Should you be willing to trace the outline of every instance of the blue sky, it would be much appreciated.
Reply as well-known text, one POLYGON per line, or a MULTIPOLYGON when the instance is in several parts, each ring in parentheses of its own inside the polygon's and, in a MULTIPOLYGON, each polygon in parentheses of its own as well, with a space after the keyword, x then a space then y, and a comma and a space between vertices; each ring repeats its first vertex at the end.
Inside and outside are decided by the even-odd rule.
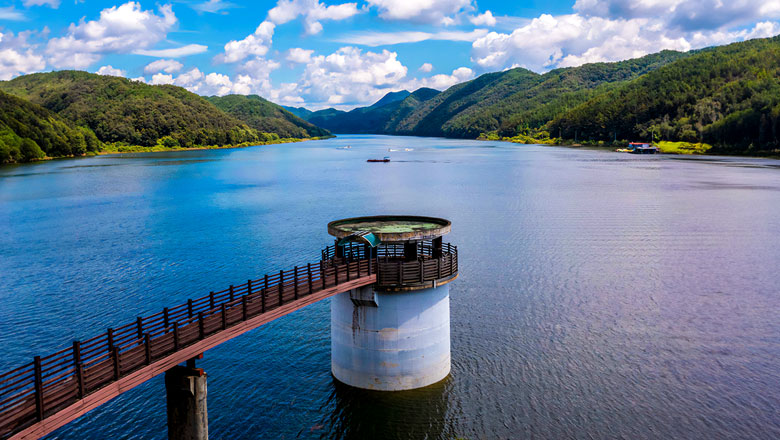
POLYGON ((395 0, 359 0, 353 1, 287 0, 245 2, 225 0, 180 0, 171 2, 70 0, 0 0, 0 79, 9 79, 30 72, 72 69, 122 76, 153 84, 176 84, 203 95, 245 94, 256 93, 278 103, 316 109, 330 107, 345 109, 372 103, 388 92, 429 86, 440 90, 487 72, 523 67, 541 73, 554 68, 632 58, 666 49, 685 50, 780 34, 780 0, 555 0, 551 1, 395 0))

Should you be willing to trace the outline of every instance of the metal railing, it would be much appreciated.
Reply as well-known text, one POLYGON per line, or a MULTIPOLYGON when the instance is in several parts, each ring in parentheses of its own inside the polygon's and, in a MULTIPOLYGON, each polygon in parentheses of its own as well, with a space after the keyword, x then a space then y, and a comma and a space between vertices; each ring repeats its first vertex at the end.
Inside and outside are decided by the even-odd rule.
POLYGON ((364 259, 336 263, 323 261, 269 275, 198 298, 149 316, 137 318, 134 322, 115 328, 110 328, 103 334, 85 341, 76 341, 69 347, 47 356, 36 356, 32 362, 0 375, 0 439, 5 439, 52 415, 101 388, 201 340, 261 314, 301 298, 347 282, 366 277, 376 273, 375 261, 364 259))

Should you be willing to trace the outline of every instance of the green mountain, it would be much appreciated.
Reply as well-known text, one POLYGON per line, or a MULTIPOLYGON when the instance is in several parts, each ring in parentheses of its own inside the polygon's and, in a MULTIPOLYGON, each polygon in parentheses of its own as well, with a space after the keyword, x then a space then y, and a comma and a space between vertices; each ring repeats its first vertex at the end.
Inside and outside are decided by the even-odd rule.
POLYGON ((250 127, 261 132, 270 132, 278 134, 281 138, 303 138, 327 136, 331 133, 304 120, 276 104, 272 103, 257 95, 229 95, 220 97, 214 96, 205 99, 228 114, 244 122, 250 127))
POLYGON ((104 76, 78 71, 59 71, 21 76, 12 80, 0 82, 0 90, 37 104, 55 113, 73 126, 89 128, 101 142, 114 143, 119 146, 166 147, 224 146, 275 141, 280 138, 303 138, 326 135, 327 131, 318 128, 296 117, 277 106, 257 96, 240 97, 210 98, 229 111, 223 111, 205 98, 179 87, 168 85, 154 86, 118 77, 104 76))
POLYGON ((780 36, 768 39, 759 39, 706 49, 654 71, 619 87, 599 95, 555 118, 549 125, 552 132, 561 131, 564 137, 571 138, 575 135, 584 140, 647 139, 652 135, 655 140, 702 142, 714 145, 714 152, 747 153, 777 152, 780 145, 780 36))
POLYGON ((88 152, 94 152, 99 150, 101 144, 91 130, 81 127, 74 127, 54 113, 40 106, 0 91, 0 163, 19 162, 25 162, 50 157, 82 155, 88 152))
POLYGON ((282 106, 284 109, 304 120, 308 120, 309 116, 314 112, 303 107, 282 106))
POLYGON ((596 63, 573 68, 558 69, 544 74, 539 74, 520 68, 482 75, 476 79, 453 86, 443 92, 427 89, 421 89, 411 94, 405 91, 389 94, 374 105, 345 112, 329 109, 309 114, 306 120, 339 133, 372 133, 465 138, 477 138, 481 133, 498 132, 505 136, 512 136, 530 127, 538 129, 554 118, 598 95, 628 81, 689 55, 672 51, 664 51, 646 57, 614 63, 596 63))
POLYGON ((557 69, 541 75, 521 68, 501 72, 485 74, 473 80, 453 86, 420 106, 392 127, 384 127, 387 131, 399 134, 464 138, 476 138, 482 133, 497 131, 510 136, 527 127, 538 128, 557 115, 621 83, 631 80, 688 55, 671 51, 664 51, 660 53, 622 62, 589 64, 578 67, 557 69))
POLYGON ((397 134, 388 128, 394 126, 397 121, 407 115, 421 104, 441 92, 427 88, 422 88, 412 93, 407 91, 391 92, 369 107, 356 108, 349 112, 345 112, 333 109, 320 110, 309 115, 307 119, 311 122, 338 133, 378 133, 397 134))

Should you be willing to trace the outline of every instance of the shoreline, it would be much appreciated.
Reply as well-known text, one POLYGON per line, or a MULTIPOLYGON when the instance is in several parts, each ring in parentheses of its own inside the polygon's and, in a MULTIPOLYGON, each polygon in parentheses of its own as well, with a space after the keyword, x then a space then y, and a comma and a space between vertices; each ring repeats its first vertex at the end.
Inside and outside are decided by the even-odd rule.
POLYGON ((105 150, 97 152, 88 153, 78 156, 67 156, 47 157, 26 162, 18 162, 0 163, 0 166, 14 166, 61 160, 74 159, 112 155, 119 155, 137 153, 157 153, 187 151, 225 149, 235 149, 271 145, 303 142, 330 139, 337 136, 327 136, 329 137, 297 138, 285 138, 273 141, 222 146, 200 146, 188 148, 182 147, 175 147, 171 148, 155 146, 153 147, 131 146, 121 146, 114 150, 105 150))

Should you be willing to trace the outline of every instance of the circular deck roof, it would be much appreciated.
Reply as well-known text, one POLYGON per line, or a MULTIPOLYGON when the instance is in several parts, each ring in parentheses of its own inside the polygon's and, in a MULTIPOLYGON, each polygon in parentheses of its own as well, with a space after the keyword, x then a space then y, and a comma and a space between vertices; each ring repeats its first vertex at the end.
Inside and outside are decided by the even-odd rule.
POLYGON ((357 217, 333 221, 328 224, 328 233, 338 238, 343 238, 362 231, 371 232, 384 242, 430 239, 443 235, 451 231, 451 222, 445 219, 432 217, 399 215, 384 215, 380 216, 357 217))

